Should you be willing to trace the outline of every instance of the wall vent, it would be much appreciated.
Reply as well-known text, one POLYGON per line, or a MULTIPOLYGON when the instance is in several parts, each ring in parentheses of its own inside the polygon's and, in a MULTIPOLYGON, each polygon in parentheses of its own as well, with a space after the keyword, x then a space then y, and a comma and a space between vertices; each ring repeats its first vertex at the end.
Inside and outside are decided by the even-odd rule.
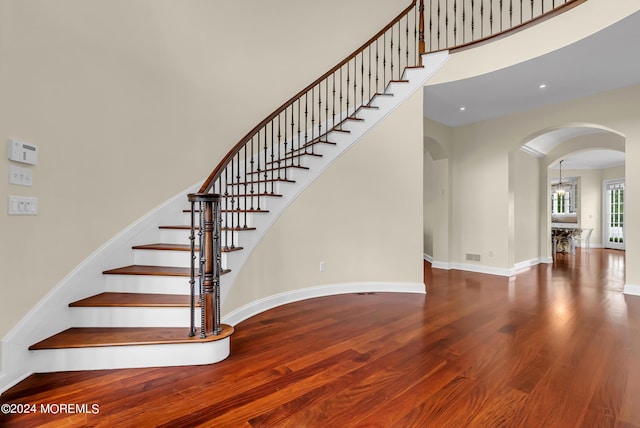
POLYGON ((468 253, 466 255, 466 260, 469 261, 480 261, 480 254, 476 254, 468 253))

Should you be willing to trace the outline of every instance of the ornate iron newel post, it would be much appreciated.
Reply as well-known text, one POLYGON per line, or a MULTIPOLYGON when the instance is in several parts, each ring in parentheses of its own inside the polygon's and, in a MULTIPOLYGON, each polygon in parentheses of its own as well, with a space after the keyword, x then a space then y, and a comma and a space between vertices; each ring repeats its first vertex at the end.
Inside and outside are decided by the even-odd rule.
POLYGON ((191 324, 190 337, 195 335, 195 326, 196 276, 198 281, 201 310, 201 338, 211 335, 217 335, 221 332, 220 313, 220 276, 221 272, 220 213, 220 195, 207 193, 188 194, 188 198, 191 203, 191 276, 190 280, 191 292, 191 324), (198 237, 198 243, 196 247, 196 229, 198 237), (196 272, 196 260, 198 260, 198 268, 196 272), (199 219, 196 225, 196 212, 199 219))

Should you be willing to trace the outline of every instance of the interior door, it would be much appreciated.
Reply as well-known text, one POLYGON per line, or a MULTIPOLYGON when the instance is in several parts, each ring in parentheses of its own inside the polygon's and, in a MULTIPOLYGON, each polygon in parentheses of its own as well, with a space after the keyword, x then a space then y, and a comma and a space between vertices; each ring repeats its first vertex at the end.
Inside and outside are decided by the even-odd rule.
POLYGON ((625 250, 625 238, 624 234, 625 222, 624 209, 625 191, 624 180, 610 180, 603 183, 604 222, 603 229, 603 238, 605 248, 621 249, 625 250))

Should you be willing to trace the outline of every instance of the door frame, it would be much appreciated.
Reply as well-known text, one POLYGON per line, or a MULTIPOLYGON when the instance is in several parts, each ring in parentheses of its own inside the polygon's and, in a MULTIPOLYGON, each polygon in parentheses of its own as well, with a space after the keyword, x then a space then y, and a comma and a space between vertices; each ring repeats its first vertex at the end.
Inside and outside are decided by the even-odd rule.
MULTIPOLYGON (((625 250, 626 242, 626 236, 625 232, 626 224, 626 215, 623 220, 622 231, 623 239, 623 243, 613 243, 609 241, 609 223, 608 219, 610 214, 609 211, 608 188, 609 184, 621 183, 625 184, 625 178, 619 178, 617 179, 611 179, 603 180, 602 185, 602 244, 603 248, 610 248, 614 249, 625 250)), ((624 202, 626 205, 626 191, 624 194, 625 198, 624 202)), ((624 213, 624 207, 623 209, 623 215, 624 213)))

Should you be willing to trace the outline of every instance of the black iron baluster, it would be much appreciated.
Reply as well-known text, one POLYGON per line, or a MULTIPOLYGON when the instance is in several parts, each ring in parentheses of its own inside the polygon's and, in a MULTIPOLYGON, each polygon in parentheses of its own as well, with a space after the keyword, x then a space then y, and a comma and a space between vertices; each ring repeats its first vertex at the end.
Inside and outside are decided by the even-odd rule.
POLYGON ((372 69, 371 71, 372 64, 371 55, 372 51, 372 47, 370 44, 368 48, 368 100, 367 105, 369 105, 372 97, 371 87, 372 79, 372 69))
POLYGON ((260 208, 260 194, 264 194, 268 193, 268 173, 269 169, 268 156, 268 129, 266 124, 263 129, 264 131, 264 144, 263 148, 264 164, 263 179, 264 177, 263 191, 260 190, 260 187, 258 187, 258 211, 260 208))
POLYGON ((480 14, 480 26, 481 24, 480 33, 480 38, 484 37, 484 1, 481 1, 480 14))
POLYGON ((489 20, 489 35, 493 34, 493 22, 494 18, 493 9, 493 5, 494 4, 490 3, 489 20))
MULTIPOLYGON (((250 166, 251 173, 247 177, 247 181, 250 185, 250 191, 252 204, 251 207, 252 211, 254 208, 253 204, 255 191, 254 184, 255 179, 254 174, 259 180, 259 176, 256 172, 255 168, 255 159, 256 155, 254 143, 254 136, 251 139, 251 147, 250 166)), ((259 161, 259 155, 258 157, 258 163, 259 161)))
MULTIPOLYGON (((322 91, 321 82, 318 86, 318 128, 317 130, 318 132, 317 137, 319 141, 321 135, 322 129, 321 130, 322 122, 322 91)), ((325 81, 326 83, 326 78, 325 81)))
POLYGON ((343 103, 343 78, 342 73, 343 67, 340 67, 339 82, 339 109, 338 114, 339 112, 339 119, 338 123, 340 124, 341 123, 343 119, 342 115, 343 103))
POLYGON ((375 58, 376 68, 376 72, 375 85, 376 85, 375 89, 375 93, 379 93, 379 46, 378 39, 376 39, 376 53, 375 58))
MULTIPOLYGON (((354 68, 353 75, 353 108, 354 114, 357 107, 357 57, 356 55, 353 59, 353 64, 354 68)), ((346 114, 349 114, 348 110, 346 114)))
POLYGON ((364 49, 361 53, 361 87, 360 89, 361 101, 360 105, 364 105, 364 87, 365 89, 364 80, 364 63, 365 65, 364 56, 364 49))
POLYGON ((397 48, 398 60, 397 66, 398 74, 398 80, 402 79, 401 78, 402 69, 402 60, 401 49, 402 51, 401 42, 402 41, 401 34, 401 21, 399 21, 398 24, 398 44, 397 48))
POLYGON ((314 153, 314 148, 315 144, 313 144, 314 139, 315 125, 315 109, 314 111, 315 103, 315 87, 311 89, 311 136, 310 140, 311 144, 311 153, 314 153))
POLYGON ((457 39, 457 26, 458 22, 457 15, 457 3, 458 2, 454 1, 453 6, 453 17, 454 21, 453 34, 453 41, 454 45, 458 44, 457 39))
POLYGON ((346 106, 345 115, 343 116, 343 120, 345 120, 348 116, 349 112, 350 98, 350 66, 348 62, 346 65, 347 72, 346 79, 346 86, 345 90, 346 94, 346 106))
POLYGON ((409 43, 410 43, 409 36, 409 28, 410 24, 409 17, 408 14, 406 19, 405 36, 405 66, 409 66, 410 62, 409 57, 409 48, 410 50, 409 43))
POLYGON ((303 147, 305 153, 308 153, 308 100, 308 92, 306 92, 304 98, 305 96, 305 101, 304 122, 304 143, 303 147))
POLYGON ((534 0, 530 0, 531 11, 531 15, 530 19, 533 19, 534 15, 534 0))
POLYGON ((335 73, 336 72, 332 73, 332 128, 336 127, 335 126, 336 106, 336 102, 335 104, 336 98, 336 94, 335 77, 335 73))
POLYGON ((278 153, 277 158, 278 158, 277 162, 278 172, 277 177, 279 180, 283 177, 282 176, 283 171, 286 177, 286 168, 282 169, 281 166, 281 160, 282 156, 281 147, 282 143, 281 136, 282 138, 281 131, 281 117, 282 113, 281 113, 277 115, 278 122, 277 145, 277 151, 278 153))
POLYGON ((274 135, 274 119, 271 122, 271 140, 270 144, 271 148, 270 160, 271 158, 270 164, 271 188, 271 194, 275 193, 274 192, 275 174, 277 166, 275 160, 274 135))
POLYGON ((325 81, 325 133, 328 132, 329 126, 329 76, 325 81))
MULTIPOLYGON (((394 51, 393 28, 389 29, 390 35, 390 44, 389 48, 390 66, 390 80, 393 80, 394 76, 393 72, 394 70, 394 59, 393 61, 394 55, 394 51)), ((385 87, 388 87, 387 82, 385 78, 385 87)))
MULTIPOLYGON (((251 177, 248 173, 247 155, 248 151, 247 144, 244 147, 244 176, 245 174, 244 181, 244 206, 246 210, 250 203, 250 209, 253 209, 253 197, 249 195, 248 186, 249 186, 248 181, 249 183, 251 177)), ((245 221, 243 225, 244 228, 247 228, 246 215, 245 217, 245 221)), ((237 226, 240 227, 240 225, 237 226)))
POLYGON ((436 16, 437 24, 437 44, 438 50, 439 50, 441 46, 440 42, 441 40, 441 7, 440 0, 438 0, 437 17, 436 16))
POLYGON ((509 13, 509 23, 510 29, 513 25, 513 0, 510 0, 509 13))
POLYGON ((386 35, 387 33, 385 31, 383 38, 384 38, 383 43, 383 83, 382 92, 384 92, 386 88, 386 63, 387 65, 386 58, 386 45, 387 47, 386 40, 386 35))

